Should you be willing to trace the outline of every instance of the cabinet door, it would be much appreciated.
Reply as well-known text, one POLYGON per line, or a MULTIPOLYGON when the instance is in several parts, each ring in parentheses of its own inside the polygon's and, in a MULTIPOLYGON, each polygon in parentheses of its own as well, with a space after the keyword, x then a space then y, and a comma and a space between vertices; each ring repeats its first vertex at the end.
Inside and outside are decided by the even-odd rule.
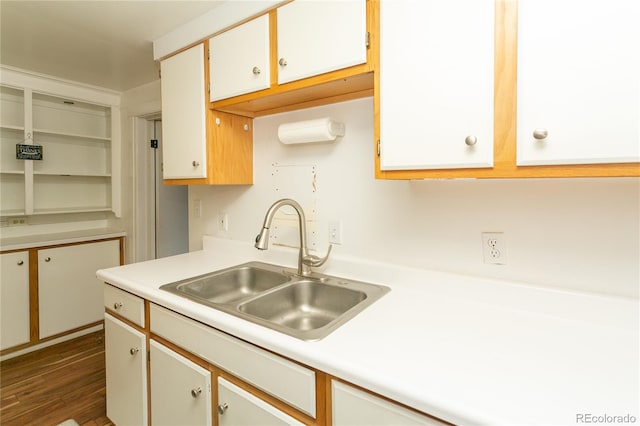
POLYGON ((161 66, 162 124, 163 138, 163 179, 198 178, 206 177, 207 164, 206 149, 205 80, 204 45, 200 44, 162 61, 161 66))
POLYGON ((106 241, 39 250, 38 255, 39 330, 41 339, 101 320, 104 311, 103 304, 103 284, 96 277, 96 270, 120 265, 119 240, 106 241))
POLYGON ((270 84, 269 39, 269 15, 264 15, 212 38, 209 42, 210 101, 213 101, 269 88, 270 84))
POLYGON ((107 417, 117 425, 147 425, 147 399, 146 336, 142 333, 116 319, 109 314, 105 314, 105 349, 106 371, 106 401, 107 417))
POLYGON ((640 86, 640 3, 632 0, 545 0, 521 0, 518 9, 518 90, 517 161, 518 165, 640 162, 640 86))
POLYGON ((29 291, 29 255, 27 250, 13 253, 0 254, 0 351, 30 341, 29 291))
POLYGON ((347 426, 361 425, 365 426, 386 425, 404 426, 415 425, 426 425, 441 426, 446 424, 432 418, 424 416, 375 396, 339 382, 332 381, 332 426, 347 426))
POLYGON ((494 2, 490 0, 385 0, 381 2, 380 65, 380 170, 471 168, 493 167, 494 35, 494 2))
POLYGON ((277 45, 279 62, 278 71, 278 83, 281 84, 359 64, 366 63, 366 0, 321 1, 297 0, 277 9, 277 45))
POLYGON ((219 426, 223 426, 282 425, 304 425, 302 423, 253 395, 221 377, 218 377, 218 422, 219 426))
POLYGON ((212 425, 211 402, 211 376, 210 372, 155 341, 150 340, 150 364, 151 386, 150 390, 151 402, 151 417, 154 425, 212 425))

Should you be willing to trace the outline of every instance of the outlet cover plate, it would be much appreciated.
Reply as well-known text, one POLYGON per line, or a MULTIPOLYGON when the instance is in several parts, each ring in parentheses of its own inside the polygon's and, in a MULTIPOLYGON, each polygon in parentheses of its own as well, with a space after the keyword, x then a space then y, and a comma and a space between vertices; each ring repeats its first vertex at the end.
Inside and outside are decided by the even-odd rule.
POLYGON ((483 259, 485 264, 507 265, 507 255, 506 238, 504 232, 481 232, 483 259))

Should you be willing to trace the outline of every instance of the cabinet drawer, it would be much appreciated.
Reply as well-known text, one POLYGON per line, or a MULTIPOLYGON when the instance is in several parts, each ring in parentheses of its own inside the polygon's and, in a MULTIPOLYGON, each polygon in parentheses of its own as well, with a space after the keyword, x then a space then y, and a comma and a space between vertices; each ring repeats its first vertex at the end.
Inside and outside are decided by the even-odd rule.
POLYGON ((218 426, 245 425, 256 424, 278 426, 303 426, 303 423, 300 422, 255 396, 221 377, 218 377, 218 426))
POLYGON ((315 372, 271 353, 239 340, 192 320, 151 303, 150 315, 151 331, 156 334, 182 347, 192 353, 212 363, 307 414, 315 418, 316 414, 315 372))
POLYGON ((424 416, 369 393, 364 392, 346 384, 333 380, 331 385, 332 393, 332 424, 336 426, 347 425, 351 426, 356 425, 389 425, 404 426, 415 425, 444 426, 444 423, 428 416, 424 416))
POLYGON ((145 327, 144 318, 144 300, 127 292, 107 284, 104 284, 104 306, 114 312, 115 312, 124 318, 142 327, 145 327))

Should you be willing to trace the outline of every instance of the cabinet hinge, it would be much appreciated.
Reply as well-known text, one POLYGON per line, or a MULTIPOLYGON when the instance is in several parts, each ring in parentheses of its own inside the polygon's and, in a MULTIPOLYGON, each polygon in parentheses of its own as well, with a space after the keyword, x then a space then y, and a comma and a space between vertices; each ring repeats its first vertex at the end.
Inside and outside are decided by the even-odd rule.
POLYGON ((369 49, 370 47, 370 32, 367 32, 366 35, 366 49, 369 49))
POLYGON ((150 148, 155 149, 159 148, 158 147, 158 140, 156 139, 151 139, 150 142, 150 148))
POLYGON ((377 155, 380 156, 381 148, 381 143, 379 139, 377 142, 377 155))

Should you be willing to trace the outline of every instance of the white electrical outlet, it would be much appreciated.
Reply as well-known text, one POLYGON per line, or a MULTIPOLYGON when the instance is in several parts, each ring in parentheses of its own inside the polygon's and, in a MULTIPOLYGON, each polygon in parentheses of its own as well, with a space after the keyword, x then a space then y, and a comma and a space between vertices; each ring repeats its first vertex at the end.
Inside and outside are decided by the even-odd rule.
POLYGON ((28 224, 28 222, 27 217, 23 216, 19 217, 9 217, 7 221, 7 226, 23 226, 28 224))
POLYGON ((484 263, 489 264, 505 265, 507 262, 506 238, 503 232, 484 232, 481 234, 483 255, 484 263))
POLYGON ((219 216, 219 230, 225 232, 229 231, 229 217, 228 213, 224 212, 220 212, 218 218, 219 216))
POLYGON ((342 244, 342 225, 341 221, 329 221, 329 243, 336 244, 342 244))

